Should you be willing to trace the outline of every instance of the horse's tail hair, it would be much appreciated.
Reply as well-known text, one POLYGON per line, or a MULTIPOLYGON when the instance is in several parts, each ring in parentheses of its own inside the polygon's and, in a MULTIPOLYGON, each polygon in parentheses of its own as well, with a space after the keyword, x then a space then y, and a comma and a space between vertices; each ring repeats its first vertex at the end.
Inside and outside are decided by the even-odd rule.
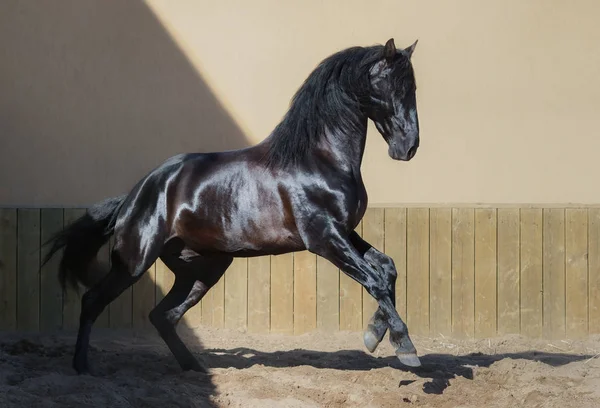
POLYGON ((102 265, 95 256, 102 246, 108 241, 114 230, 118 214, 126 198, 126 195, 110 198, 95 204, 88 209, 85 214, 56 234, 42 245, 52 244, 42 263, 43 267, 59 250, 64 249, 58 268, 58 278, 64 291, 68 282, 77 291, 79 282, 89 288, 99 281, 108 271, 108 265, 102 265))

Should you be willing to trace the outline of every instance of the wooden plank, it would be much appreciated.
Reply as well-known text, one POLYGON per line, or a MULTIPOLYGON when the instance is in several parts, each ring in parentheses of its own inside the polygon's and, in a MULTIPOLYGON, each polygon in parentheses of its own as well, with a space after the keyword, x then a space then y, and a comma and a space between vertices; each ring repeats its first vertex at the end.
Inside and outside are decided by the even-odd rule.
POLYGON ((498 300, 497 304, 498 310, 498 330, 499 334, 516 334, 520 332, 520 258, 519 254, 520 242, 520 212, 518 208, 501 208, 497 210, 498 212, 498 255, 498 300))
POLYGON ((155 264, 153 264, 132 287, 132 326, 136 329, 148 329, 153 327, 149 319, 149 314, 155 304, 155 264))
MULTIPOLYGON (((63 294, 63 328, 69 330, 77 329, 79 327, 79 323, 81 306, 81 297, 85 292, 85 286, 79 285, 78 292, 68 284, 66 290, 63 294)), ((69 208, 64 210, 64 226, 65 228, 86 213, 86 209, 74 208, 69 208)))
MULTIPOLYGON (((110 243, 106 242, 99 250, 97 256, 97 260, 106 268, 110 268, 110 243)), ((110 328, 110 307, 106 307, 98 318, 95 323, 95 327, 102 328, 110 328)))
POLYGON ((307 251, 294 252, 294 334, 301 334, 316 330, 316 255, 307 251))
MULTIPOLYGON (((362 235, 363 239, 376 249, 382 252, 384 251, 384 212, 383 208, 368 208, 363 218, 363 230, 362 235)), ((366 329, 370 319, 378 308, 378 302, 362 287, 362 310, 363 330, 366 329)))
POLYGON ((520 328, 521 335, 537 338, 542 337, 543 317, 543 272, 542 268, 543 262, 543 220, 542 209, 536 208, 521 208, 520 213, 520 328))
MULTIPOLYGON (((351 278, 345 273, 340 270, 339 286, 340 284, 339 300, 340 306, 340 330, 354 331, 358 331, 362 330, 362 294, 363 286, 351 278)), ((356 230, 362 236, 362 220, 357 227, 356 230)))
MULTIPOLYGON (((210 292, 212 295, 210 302, 212 313, 212 326, 216 328, 223 328, 225 325, 225 276, 226 272, 216 283, 211 289, 210 292)), ((235 265, 232 264, 228 269, 228 270, 235 265)))
POLYGON ((270 302, 271 258, 267 256, 248 258, 248 331, 254 333, 269 333, 270 329, 270 302))
POLYGON ((588 293, 589 315, 588 319, 589 333, 594 334, 600 333, 600 208, 590 208, 588 211, 588 234, 589 238, 588 241, 588 274, 589 278, 588 293))
POLYGON ((546 339, 555 339, 564 338, 566 334, 565 329, 565 210, 560 208, 543 208, 543 334, 546 339))
POLYGON ((212 302, 214 286, 205 294, 201 301, 201 314, 202 312, 201 319, 202 325, 207 326, 212 326, 213 311, 212 302))
MULTIPOLYGON (((110 328, 131 328, 133 316, 132 306, 133 300, 132 302, 133 287, 131 286, 124 291, 114 300, 109 304, 110 322, 110 328)), ((111 252, 114 245, 114 239, 112 236, 109 242, 109 248, 111 252)))
POLYGON ((587 258, 588 244, 588 214, 587 209, 566 209, 565 215, 566 219, 566 234, 565 238, 566 264, 566 330, 568 338, 582 338, 588 334, 588 262, 587 258))
POLYGON ((406 321, 410 333, 418 335, 429 335, 429 305, 430 301, 429 296, 429 208, 408 208, 407 213, 407 316, 406 321))
MULTIPOLYGON (((214 285, 204 296, 201 300, 201 321, 202 325, 207 326, 213 326, 213 294, 216 289, 214 285)), ((157 263, 157 281, 159 281, 159 270, 161 270, 160 279, 160 287, 161 292, 166 293, 172 286, 174 282, 174 275, 169 271, 165 270, 166 266, 159 265, 163 262, 157 263), (171 281, 168 281, 166 277, 168 273, 172 275, 171 281), (165 286, 170 285, 168 290, 165 286)), ((224 277, 219 280, 223 282, 224 277)))
POLYGON ((0 310, 0 330, 15 330, 17 327, 17 209, 0 209, 0 310))
POLYGON ((430 208, 430 215, 430 331, 433 336, 451 336, 452 332, 452 225, 452 213, 450 208, 430 208))
POLYGON ((224 275, 225 279, 225 303, 224 307, 225 314, 224 319, 225 327, 238 330, 247 330, 247 306, 248 284, 248 264, 246 258, 236 258, 224 275))
POLYGON ((339 284, 340 272, 338 268, 325 258, 318 256, 317 259, 317 329, 322 331, 333 332, 339 330, 339 284))
POLYGON ((496 304, 497 300, 497 275, 496 271, 497 263, 496 255, 497 251, 497 221, 495 209, 487 209, 479 208, 475 210, 475 322, 474 333, 477 338, 487 338, 492 337, 496 334, 497 322, 496 318, 497 314, 496 304))
MULTIPOLYGON (((58 277, 58 268, 63 251, 60 250, 40 269, 40 330, 45 331, 56 330, 62 328, 63 308, 62 290, 58 277)), ((64 218, 63 217, 63 209, 53 209, 50 208, 41 210, 41 243, 44 243, 63 229, 64 218)), ((45 258, 51 247, 51 243, 41 249, 41 257, 40 261, 45 258)))
POLYGON ((452 208, 452 227, 453 231, 452 242, 452 307, 453 321, 452 326, 453 336, 458 337, 474 337, 474 210, 471 208, 452 208))
POLYGON ((406 318, 406 252, 407 247, 406 242, 406 208, 386 208, 384 214, 385 218, 384 223, 384 245, 385 253, 393 259, 398 274, 396 282, 396 309, 404 321, 406 318))
POLYGON ((294 270, 293 265, 294 259, 292 253, 271 256, 271 333, 292 334, 294 327, 294 293, 293 289, 294 283, 294 270))
POLYGON ((40 276, 39 272, 40 262, 40 209, 19 209, 17 212, 18 226, 17 249, 17 326, 18 330, 35 331, 39 330, 39 314, 40 306, 39 302, 40 294, 40 276))

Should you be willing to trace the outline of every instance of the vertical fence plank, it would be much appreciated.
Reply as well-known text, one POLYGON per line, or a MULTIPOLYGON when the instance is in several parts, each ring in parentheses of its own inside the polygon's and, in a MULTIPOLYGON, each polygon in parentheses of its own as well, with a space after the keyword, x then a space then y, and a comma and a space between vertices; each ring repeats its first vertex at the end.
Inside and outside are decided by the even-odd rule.
POLYGON ((276 255, 271 257, 271 333, 292 334, 294 326, 294 303, 293 305, 294 297, 294 272, 293 263, 294 261, 292 252, 286 254, 276 255))
POLYGON ((209 326, 213 325, 212 318, 213 320, 213 307, 212 303, 213 295, 215 288, 214 285, 204 296, 201 301, 201 311, 202 315, 201 317, 202 325, 209 326))
POLYGON ((226 328, 245 330, 247 329, 247 315, 248 267, 248 263, 246 258, 235 258, 231 265, 224 275, 225 281, 225 286, 224 323, 226 328))
POLYGON ((396 282, 396 308, 401 317, 405 320, 406 318, 406 258, 406 208, 386 208, 384 214, 384 245, 385 253, 393 259, 398 274, 396 282))
POLYGON ((587 294, 588 286, 588 262, 587 258, 588 244, 588 214, 586 209, 566 209, 565 217, 566 227, 565 245, 566 255, 566 328, 567 336, 571 338, 582 338, 588 334, 588 298, 587 294))
POLYGON ((436 336, 450 336, 452 332, 451 321, 452 323, 452 284, 451 280, 452 274, 451 264, 452 260, 452 219, 451 209, 447 208, 430 208, 430 261, 430 327, 431 335, 436 336))
MULTIPOLYGON (((132 323, 133 313, 132 309, 133 303, 132 299, 133 287, 131 286, 125 290, 114 300, 109 305, 109 313, 111 317, 109 323, 111 328, 132 328, 132 323)), ((109 251, 111 251, 114 246, 114 239, 112 236, 109 242, 109 251)))
MULTIPOLYGON (((63 306, 62 290, 58 278, 58 268, 62 254, 62 250, 54 255, 40 270, 40 329, 44 331, 49 330, 56 330, 62 328, 63 306)), ((41 243, 44 243, 63 229, 63 209, 41 209, 41 243)), ((47 254, 52 246, 48 245, 42 248, 40 262, 47 254)))
POLYGON ((225 325, 225 276, 222 276, 219 280, 213 287, 211 290, 212 294, 211 304, 212 308, 212 326, 216 328, 223 328, 225 325))
POLYGON ((497 259, 498 281, 498 331, 500 334, 519 333, 520 329, 520 258, 519 254, 520 236, 520 209, 506 208, 497 209, 498 225, 498 241, 497 245, 498 249, 497 259))
MULTIPOLYGON (((376 249, 379 251, 384 252, 384 212, 383 208, 368 208, 363 219, 363 229, 362 238, 376 249)), ((378 308, 378 303, 363 287, 362 292, 362 305, 363 309, 362 313, 363 321, 363 329, 366 329, 370 319, 378 308)))
POLYGON ((17 214, 18 222, 17 263, 17 326, 19 330, 35 331, 39 330, 39 316, 40 278, 39 271, 40 261, 39 257, 40 237, 40 209, 19 209, 17 214))
POLYGON ((566 334, 565 329, 565 210, 558 208, 543 208, 543 327, 544 337, 548 339, 555 339, 564 338, 566 334))
POLYGON ((17 225, 17 209, 0 209, 0 330, 15 330, 17 327, 17 225))
POLYGON ((316 255, 307 251, 294 252, 294 334, 301 334, 309 332, 316 328, 316 255))
POLYGON ((419 335, 429 335, 429 302, 429 234, 430 230, 429 219, 429 208, 408 208, 407 213, 407 317, 406 322, 411 333, 419 335))
POLYGON ((132 299, 132 326, 136 329, 145 329, 153 327, 149 319, 149 313, 155 305, 155 264, 153 264, 133 286, 132 299))
POLYGON ((452 285, 453 335, 457 337, 474 337, 474 210, 471 208, 454 208, 452 211, 452 224, 453 228, 452 247, 452 285))
POLYGON ((588 301, 589 315, 588 319, 589 333, 594 334, 600 333, 600 208, 590 208, 588 211, 588 238, 588 274, 589 278, 588 293, 588 301))
MULTIPOLYGON (((359 331, 362 329, 362 286, 351 278, 345 273, 340 271, 340 296, 339 303, 340 301, 340 330, 359 331)), ((356 232, 360 235, 362 235, 362 220, 357 227, 356 232)))
POLYGON ((496 335, 497 321, 496 299, 497 291, 497 221, 495 209, 482 209, 475 209, 475 325, 474 329, 476 338, 488 338, 496 335))
POLYGON ((270 329, 270 302, 271 258, 268 256, 263 256, 248 259, 248 331, 255 333, 268 333, 270 329))
POLYGON ((530 337, 538 338, 542 336, 543 318, 543 216, 542 209, 536 208, 521 208, 520 231, 520 278, 521 286, 520 290, 521 320, 520 328, 521 334, 530 337))
POLYGON ((319 256, 317 259, 317 329, 324 331, 339 331, 339 284, 340 272, 338 268, 325 258, 319 256))

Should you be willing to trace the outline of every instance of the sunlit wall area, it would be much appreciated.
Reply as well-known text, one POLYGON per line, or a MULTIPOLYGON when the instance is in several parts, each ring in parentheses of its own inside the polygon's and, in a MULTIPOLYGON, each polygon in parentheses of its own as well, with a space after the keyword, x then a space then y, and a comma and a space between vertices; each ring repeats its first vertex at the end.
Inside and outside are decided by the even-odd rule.
POLYGON ((371 126, 363 168, 371 205, 514 203, 598 203, 600 195, 597 185, 600 117, 600 28, 596 20, 600 7, 596 1, 563 2, 502 0, 422 1, 345 0, 289 2, 267 0, 179 1, 156 0, 144 2, 63 2, 50 4, 8 1, 0 4, 0 138, 0 205, 64 206, 83 205, 124 192, 144 174, 172 154, 187 151, 223 150, 255 144, 267 136, 286 112, 293 94, 320 60, 345 47, 383 43, 392 36, 400 47, 419 40, 413 59, 417 78, 422 147, 410 163, 392 161, 377 130, 371 126))

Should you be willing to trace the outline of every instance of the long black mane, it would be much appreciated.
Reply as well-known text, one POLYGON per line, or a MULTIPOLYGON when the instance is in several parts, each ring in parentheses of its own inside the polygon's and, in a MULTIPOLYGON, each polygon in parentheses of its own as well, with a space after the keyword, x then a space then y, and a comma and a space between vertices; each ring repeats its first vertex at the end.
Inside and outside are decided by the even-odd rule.
POLYGON ((268 165, 279 166, 300 162, 309 155, 311 146, 316 144, 326 131, 354 131, 360 124, 360 108, 369 94, 369 69, 382 55, 383 46, 377 45, 369 47, 352 47, 338 52, 325 59, 313 70, 293 97, 288 112, 266 140, 269 146, 265 158, 268 165), (345 117, 342 121, 341 112, 345 117))

